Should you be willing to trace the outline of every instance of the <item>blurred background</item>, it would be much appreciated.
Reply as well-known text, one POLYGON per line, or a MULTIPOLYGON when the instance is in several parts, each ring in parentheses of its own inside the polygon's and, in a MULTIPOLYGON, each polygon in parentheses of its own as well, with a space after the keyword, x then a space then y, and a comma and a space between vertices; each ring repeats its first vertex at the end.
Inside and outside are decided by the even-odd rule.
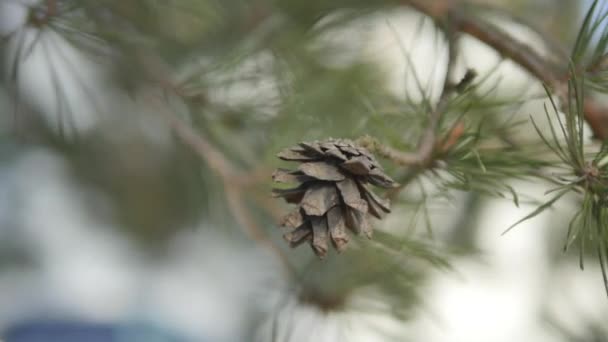
MULTIPOLYGON (((272 168, 284 165, 274 157, 277 152, 300 141, 332 137, 357 138, 367 133, 406 151, 412 148, 425 122, 414 104, 426 98, 436 102, 445 75, 446 44, 430 19, 393 1, 155 1, 70 1, 0 0, 0 51, 2 62, 0 93, 0 340, 4 342, 39 341, 489 341, 608 341, 608 306, 599 270, 592 259, 579 271, 577 252, 561 253, 569 219, 574 214, 577 198, 568 199, 503 236, 502 231, 535 208, 549 186, 538 181, 508 180, 508 184, 520 194, 517 208, 509 195, 502 199, 482 191, 461 191, 434 181, 431 173, 409 186, 393 204, 394 212, 376 226, 385 234, 320 262, 307 247, 289 250, 275 222, 289 207, 270 197, 272 168), (185 141, 171 117, 205 138, 240 176, 230 179, 185 141), (262 230, 287 257, 298 276, 290 280, 275 253, 250 237, 252 229, 262 230), (398 240, 397 250, 385 247, 398 240)), ((483 81, 472 117, 495 117, 498 126, 543 112, 543 86, 520 68, 474 38, 464 36, 461 41, 456 80, 472 67, 483 81)), ((485 18, 547 55, 546 39, 570 49, 591 0, 476 0, 485 18), (545 36, 522 24, 531 21, 545 36)), ((504 130, 515 140, 539 145, 539 138, 529 123, 504 130)), ((399 182, 405 177, 399 167, 380 160, 399 182)))

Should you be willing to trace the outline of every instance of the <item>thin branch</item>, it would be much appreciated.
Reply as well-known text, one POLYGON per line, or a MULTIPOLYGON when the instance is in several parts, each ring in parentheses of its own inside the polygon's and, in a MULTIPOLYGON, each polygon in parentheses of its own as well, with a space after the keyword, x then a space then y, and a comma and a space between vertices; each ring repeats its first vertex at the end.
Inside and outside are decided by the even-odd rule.
MULTIPOLYGON (((448 46, 447 56, 448 62, 443 85, 439 99, 434 109, 430 111, 429 116, 428 123, 423 133, 420 138, 415 152, 411 153, 403 152, 382 144, 375 139, 368 136, 361 137, 358 142, 363 146, 377 153, 381 156, 403 166, 414 166, 418 168, 425 168, 429 166, 433 163, 433 156, 438 146, 437 129, 443 115, 447 112, 451 95, 455 92, 464 89, 472 81, 475 76, 474 72, 468 71, 462 81, 455 85, 450 82, 450 77, 453 71, 456 58, 456 38, 451 29, 452 21, 448 18, 444 23, 448 46)), ((442 150, 445 146, 439 146, 442 150)))
POLYGON ((221 179, 225 190, 226 198, 229 209, 239 225, 245 232, 248 236, 262 246, 270 250, 278 258, 285 270, 287 275, 292 277, 294 270, 283 250, 271 240, 269 236, 258 225, 244 202, 244 183, 240 174, 232 163, 224 157, 222 153, 218 150, 202 135, 196 132, 187 124, 171 111, 167 108, 163 113, 176 135, 184 144, 188 146, 204 160, 214 173, 218 175, 221 179))
POLYGON ((205 160, 209 168, 216 174, 221 177, 222 181, 227 182, 237 177, 237 175, 233 167, 215 147, 201 135, 195 132, 193 129, 174 114, 165 114, 172 128, 181 141, 192 148, 197 154, 205 160))
MULTIPOLYGON (((478 18, 471 16, 459 6, 457 0, 437 0, 433 1, 421 0, 401 0, 406 4, 438 21, 450 17, 454 22, 454 28, 460 32, 468 34, 483 42, 505 57, 513 61, 549 87, 561 98, 562 109, 566 110, 567 102, 566 84, 568 77, 562 77, 562 72, 548 60, 532 49, 527 45, 520 42, 516 38, 497 27, 484 22, 478 18)), ((603 140, 608 138, 608 126, 606 122, 608 118, 605 108, 598 110, 599 106, 593 101, 587 98, 585 106, 585 118, 592 130, 595 137, 603 140)), ((568 65, 568 61, 564 61, 564 65, 568 65)))
POLYGON ((436 133, 441 118, 448 109, 450 97, 456 89, 450 82, 450 77, 453 71, 456 58, 455 49, 456 51, 456 38, 452 29, 452 21, 449 17, 445 19, 446 24, 445 31, 447 39, 447 57, 448 61, 443 86, 439 100, 434 110, 430 113, 428 125, 419 142, 418 147, 418 154, 421 159, 422 164, 426 166, 431 163, 437 140, 436 133))
POLYGON ((508 11, 491 4, 476 3, 470 6, 481 10, 487 13, 496 15, 505 18, 510 21, 526 27, 530 29, 542 39, 552 56, 546 56, 549 57, 554 57, 556 61, 564 61, 569 59, 569 51, 554 37, 537 24, 528 20, 523 16, 508 11))
MULTIPOLYGON (((261 178, 261 170, 257 170, 249 177, 244 175, 203 135, 196 131, 171 110, 167 108, 167 104, 156 97, 151 97, 153 101, 158 102, 163 114, 177 137, 201 157, 212 171, 221 178, 225 191, 228 207, 239 226, 250 238, 273 253, 282 265, 287 276, 292 277, 296 273, 287 256, 284 252, 258 225, 244 202, 245 196, 244 190, 250 187, 256 180, 261 178)), ((144 65, 153 79, 164 92, 174 95, 182 99, 186 99, 187 95, 182 88, 174 84, 166 71, 166 65, 158 58, 145 59, 144 65)))
POLYGON ((429 16, 437 21, 444 20, 449 17, 453 22, 453 28, 459 31, 470 35, 478 39, 491 47, 505 57, 510 59, 547 84, 553 84, 557 78, 554 71, 547 66, 547 61, 527 45, 520 42, 512 36, 499 28, 481 21, 478 18, 472 17, 462 10, 457 1, 453 0, 437 0, 433 1, 421 0, 403 0, 404 3, 429 16))
POLYGON ((383 144, 378 141, 379 140, 369 135, 365 135, 357 139, 357 144, 368 149, 371 152, 373 152, 382 157, 390 160, 399 165, 404 166, 421 166, 421 159, 418 153, 411 153, 405 152, 383 144))
MULTIPOLYGON (((433 161, 433 156, 437 143, 437 139, 436 135, 438 126, 443 114, 447 111, 450 97, 456 88, 450 83, 450 79, 455 61, 455 37, 452 28, 452 19, 446 16, 441 23, 444 27, 444 31, 447 38, 447 57, 448 61, 442 90, 438 101, 434 109, 430 110, 427 126, 419 139, 415 152, 411 153, 403 152, 382 144, 375 139, 368 136, 365 136, 358 140, 358 143, 385 158, 389 159, 398 164, 404 166, 414 166, 418 168, 424 168, 429 166, 433 161)), ((420 82, 416 82, 421 93, 424 94, 420 82)), ((417 80, 416 72, 413 70, 415 79, 417 80)), ((408 56, 409 65, 411 62, 408 56)), ((433 9, 435 11, 442 9, 433 9)))

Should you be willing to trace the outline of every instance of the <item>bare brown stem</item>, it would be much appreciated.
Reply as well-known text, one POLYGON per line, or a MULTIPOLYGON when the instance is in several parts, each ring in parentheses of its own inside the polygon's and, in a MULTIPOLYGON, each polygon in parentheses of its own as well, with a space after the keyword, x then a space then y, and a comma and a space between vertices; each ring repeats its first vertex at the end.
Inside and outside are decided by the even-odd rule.
POLYGON ((368 135, 365 135, 357 139, 357 144, 368 149, 369 151, 374 153, 395 163, 402 166, 417 166, 421 165, 421 160, 420 156, 416 153, 410 153, 399 150, 381 143, 375 138, 368 135))
POLYGON ((292 276, 294 271, 286 255, 280 247, 275 244, 272 240, 256 222, 252 216, 244 200, 245 198, 243 190, 247 182, 241 181, 246 178, 241 176, 233 164, 202 135, 196 132, 187 124, 171 111, 169 109, 162 111, 176 135, 184 144, 188 146, 204 160, 214 173, 221 178, 225 191, 228 208, 239 225, 249 237, 255 241, 261 246, 269 250, 278 258, 285 270, 288 276, 292 276))
POLYGON ((47 17, 52 17, 57 15, 58 11, 57 0, 48 0, 46 1, 47 9, 47 14, 46 12, 47 17))
POLYGON ((41 27, 49 23, 52 18, 58 15, 58 7, 57 0, 46 0, 44 13, 38 15, 37 11, 30 11, 29 22, 35 26, 41 27))
MULTIPOLYGON (((508 58, 519 65, 539 80, 555 91, 562 101, 562 106, 567 106, 567 95, 565 83, 569 77, 561 77, 562 71, 557 69, 550 61, 539 54, 527 45, 520 42, 514 37, 495 26, 484 22, 478 18, 470 15, 457 6, 458 0, 436 0, 432 1, 422 0, 403 0, 404 3, 438 21, 443 20, 448 17, 453 20, 454 28, 460 32, 468 34, 480 40, 502 55, 508 58)), ((587 97, 585 107, 585 118, 592 130, 596 138, 603 140, 608 138, 608 110, 599 106, 594 100, 587 97)), ((563 61, 563 65, 568 65, 568 61, 563 61)))
POLYGON ((447 111, 449 103, 449 99, 455 89, 450 83, 449 79, 452 72, 455 58, 454 50, 455 42, 454 37, 450 36, 448 39, 448 66, 444 80, 443 88, 438 102, 434 110, 431 111, 428 124, 419 142, 417 153, 423 166, 427 166, 431 164, 437 141, 436 135, 439 122, 444 113, 447 111))

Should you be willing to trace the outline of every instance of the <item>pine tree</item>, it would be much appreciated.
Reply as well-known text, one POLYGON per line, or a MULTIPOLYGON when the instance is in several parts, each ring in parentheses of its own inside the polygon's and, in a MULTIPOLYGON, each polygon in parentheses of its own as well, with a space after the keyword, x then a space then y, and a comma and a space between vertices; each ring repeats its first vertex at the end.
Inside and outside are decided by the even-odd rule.
MULTIPOLYGON (((565 201, 576 204, 562 240, 566 255, 578 254, 581 269, 588 263, 600 265, 599 279, 608 291, 608 108, 601 97, 608 92, 608 7, 602 1, 594 0, 580 25, 573 19, 552 35, 516 15, 520 10, 457 0, 346 1, 254 0, 250 1, 194 0, 165 1, 143 0, 47 0, 26 8, 22 23, 6 30, 2 44, 3 86, 12 106, 4 141, 45 146, 65 156, 77 181, 106 191, 124 233, 156 256, 178 230, 203 220, 223 229, 234 226, 241 229, 249 244, 268 251, 282 267, 282 278, 290 289, 274 312, 264 313, 250 335, 261 341, 291 341, 295 323, 282 318, 290 308, 306 305, 325 313, 376 312, 400 322, 412 317, 421 303, 425 283, 435 270, 450 271, 450 258, 459 253, 470 253, 475 208, 470 205, 450 237, 439 236, 435 217, 448 210, 446 204, 459 205, 458 196, 466 196, 468 205, 487 198, 504 198, 519 203, 538 203, 537 208, 511 226, 505 224, 505 232, 565 201), (489 71, 468 59, 465 40, 473 38, 525 72, 536 92, 525 90, 514 96, 500 87, 499 65, 489 71), (400 47, 403 70, 391 70, 368 56, 384 54, 382 43, 365 41, 378 26, 399 39, 399 29, 385 19, 394 12, 405 13, 403 18, 415 20, 414 44, 400 47), (543 183, 547 195, 532 199, 522 195, 521 182, 543 183), (511 24, 523 27, 539 39, 533 44, 507 29, 511 24), (522 106, 541 100, 545 112, 517 115, 522 106), (308 242, 314 251, 290 248, 308 242), (392 87, 389 80, 401 79, 403 89, 392 87), (372 299, 375 304, 355 304, 362 298, 372 299), (535 132, 522 140, 522 129, 535 132), (37 94, 38 89, 53 89, 49 94, 37 94)), ((511 6, 542 6, 521 1, 511 6)), ((387 338, 403 339, 379 328, 387 338)))

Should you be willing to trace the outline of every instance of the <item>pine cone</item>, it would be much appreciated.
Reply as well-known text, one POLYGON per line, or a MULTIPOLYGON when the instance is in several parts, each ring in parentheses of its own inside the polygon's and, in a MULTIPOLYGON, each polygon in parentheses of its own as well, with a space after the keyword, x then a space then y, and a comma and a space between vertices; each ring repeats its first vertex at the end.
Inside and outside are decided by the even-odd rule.
POLYGON ((367 187, 367 183, 384 188, 394 187, 396 183, 388 176, 373 155, 366 149, 357 145, 350 139, 329 139, 324 141, 304 142, 280 152, 278 158, 288 161, 296 161, 301 163, 296 171, 278 169, 272 174, 273 181, 281 183, 300 183, 298 187, 287 189, 273 189, 274 196, 283 198, 289 203, 298 204, 297 208, 282 219, 280 225, 293 230, 283 235, 293 248, 308 240, 316 255, 322 258, 326 256, 330 240, 338 252, 344 251, 349 240, 348 229, 357 234, 363 234, 371 239, 373 230, 368 220, 368 213, 380 219, 390 211, 389 201, 380 198, 367 187))

